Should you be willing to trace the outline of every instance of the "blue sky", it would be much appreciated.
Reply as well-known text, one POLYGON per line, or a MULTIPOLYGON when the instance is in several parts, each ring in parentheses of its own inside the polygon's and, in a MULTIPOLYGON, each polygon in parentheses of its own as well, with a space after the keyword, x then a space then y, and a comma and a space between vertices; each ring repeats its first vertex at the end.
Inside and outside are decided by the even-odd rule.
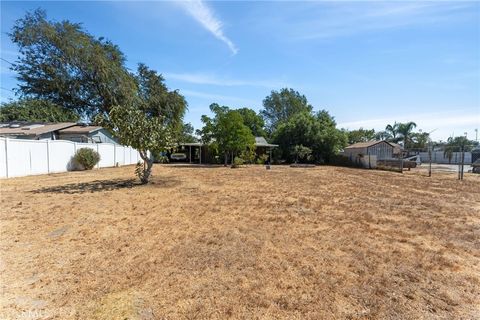
MULTIPOLYGON (((16 60, 17 50, 6 35, 15 21, 28 11, 40 7, 46 10, 50 19, 82 22, 85 29, 97 36, 104 36, 117 44, 126 55, 128 67, 134 70, 140 61, 165 75, 167 85, 172 89, 179 89, 190 105, 185 119, 197 128, 201 127, 200 116, 209 113, 208 104, 215 102, 233 107, 249 107, 259 111, 262 107, 262 100, 272 91, 287 86, 304 93, 316 110, 327 109, 336 119, 340 127, 351 129, 362 127, 380 130, 393 121, 415 121, 423 131, 433 131, 432 138, 446 140, 451 134, 462 135, 467 131, 469 139, 475 137, 474 128, 480 128, 480 2, 410 1, 332 2, 291 2, 281 1, 245 2, 215 1, 159 2, 96 1, 42 2, 1 1, 1 57, 9 61, 16 60)), ((9 64, 1 60, 1 102, 14 97, 10 89, 16 86, 15 74, 8 69, 9 64)))

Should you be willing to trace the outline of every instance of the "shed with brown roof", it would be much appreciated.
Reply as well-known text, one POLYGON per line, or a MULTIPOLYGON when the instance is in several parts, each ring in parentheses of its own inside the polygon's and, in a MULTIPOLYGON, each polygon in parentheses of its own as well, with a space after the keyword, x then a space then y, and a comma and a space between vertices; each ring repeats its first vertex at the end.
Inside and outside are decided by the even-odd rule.
POLYGON ((359 157, 368 155, 375 156, 378 160, 391 159, 393 158, 394 150, 394 146, 388 142, 383 140, 381 141, 373 141, 356 143, 345 148, 343 154, 348 157, 352 159, 359 157))

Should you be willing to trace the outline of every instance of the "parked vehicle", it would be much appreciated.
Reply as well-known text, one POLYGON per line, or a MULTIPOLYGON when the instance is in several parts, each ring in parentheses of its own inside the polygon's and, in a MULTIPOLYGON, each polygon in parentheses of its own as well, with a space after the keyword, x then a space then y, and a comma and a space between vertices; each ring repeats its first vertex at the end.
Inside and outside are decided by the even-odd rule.
POLYGON ((475 173, 476 173, 480 174, 480 158, 478 159, 474 162, 471 164, 472 168, 472 172, 475 173))
POLYGON ((184 153, 173 153, 170 155, 170 159, 176 161, 182 161, 187 159, 187 155, 184 153))

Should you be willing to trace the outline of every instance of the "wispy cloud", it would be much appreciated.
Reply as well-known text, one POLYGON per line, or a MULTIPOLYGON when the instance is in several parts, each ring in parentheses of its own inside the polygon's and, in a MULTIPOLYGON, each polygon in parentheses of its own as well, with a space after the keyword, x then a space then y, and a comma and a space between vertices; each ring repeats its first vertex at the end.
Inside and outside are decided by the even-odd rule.
POLYGON ((218 39, 225 43, 233 54, 237 54, 238 50, 236 46, 224 33, 223 28, 223 24, 215 15, 213 11, 204 1, 200 0, 190 0, 188 1, 182 1, 178 2, 184 9, 184 10, 202 25, 206 29, 210 32, 218 39))
POLYGON ((404 115, 397 117, 396 116, 373 119, 358 120, 347 122, 340 122, 337 126, 351 130, 361 128, 373 128, 377 130, 384 130, 386 125, 396 122, 406 122, 414 120, 416 123, 419 129, 423 129, 424 132, 429 132, 435 130, 432 134, 432 139, 444 139, 454 132, 458 134, 463 134, 463 132, 473 131, 473 128, 477 128, 480 127, 480 108, 474 109, 470 108, 468 109, 455 110, 455 112, 445 112, 427 113, 411 114, 405 117, 404 115))
POLYGON ((368 32, 387 30, 425 24, 437 24, 442 21, 449 21, 455 19, 462 21, 468 17, 475 18, 474 13, 465 13, 465 8, 471 8, 472 4, 467 3, 425 2, 398 2, 394 1, 388 2, 373 1, 368 3, 346 3, 338 2, 309 7, 301 11, 294 11, 288 16, 280 17, 284 22, 301 21, 297 23, 288 23, 289 29, 285 32, 292 38, 301 40, 324 39, 348 36, 368 32), (302 19, 297 18, 302 15, 302 19))
POLYGON ((244 106, 253 106, 257 104, 257 102, 252 100, 231 96, 219 94, 210 93, 188 90, 181 90, 181 94, 182 94, 188 97, 194 97, 209 100, 211 103, 216 102, 220 104, 229 104, 233 103, 240 104, 244 106))
POLYGON ((244 80, 232 79, 218 76, 213 74, 197 73, 165 73, 166 80, 175 80, 189 83, 206 85, 227 86, 251 86, 255 87, 276 88, 291 86, 285 81, 276 79, 270 80, 244 80))

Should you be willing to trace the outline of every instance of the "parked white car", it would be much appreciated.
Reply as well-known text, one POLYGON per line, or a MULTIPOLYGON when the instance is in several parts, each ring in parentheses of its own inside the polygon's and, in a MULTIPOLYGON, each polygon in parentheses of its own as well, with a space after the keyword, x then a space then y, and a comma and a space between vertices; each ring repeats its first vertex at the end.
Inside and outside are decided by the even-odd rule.
POLYGON ((170 158, 173 160, 183 160, 187 159, 187 157, 185 153, 174 153, 170 155, 170 158))

